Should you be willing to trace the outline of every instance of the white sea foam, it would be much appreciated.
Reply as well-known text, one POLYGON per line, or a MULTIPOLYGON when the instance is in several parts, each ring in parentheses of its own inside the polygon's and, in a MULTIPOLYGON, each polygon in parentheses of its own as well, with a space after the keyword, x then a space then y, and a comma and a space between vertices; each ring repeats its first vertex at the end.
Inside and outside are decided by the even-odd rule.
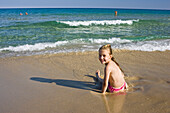
POLYGON ((117 38, 110 38, 108 39, 88 39, 93 43, 99 43, 97 44, 104 43, 108 43, 112 44, 113 43, 117 44, 124 43, 130 43, 132 41, 129 40, 117 38))
MULTIPOLYGON (((60 41, 53 43, 38 43, 33 45, 29 45, 29 44, 17 46, 15 47, 11 46, 3 48, 0 49, 0 53, 2 51, 12 51, 16 52, 33 51, 37 51, 45 50, 49 51, 50 50, 46 48, 51 48, 50 51, 51 53, 51 51, 55 53, 57 51, 59 52, 80 51, 78 50, 83 51, 89 50, 90 51, 97 50, 101 45, 108 44, 108 43, 111 44, 113 49, 125 49, 132 50, 149 51, 161 51, 170 50, 170 39, 163 40, 147 41, 143 41, 135 42, 130 40, 117 38, 111 38, 107 39, 76 39, 68 41, 60 41)), ((45 52, 43 53, 47 53, 49 52, 45 52)))
POLYGON ((134 21, 135 22, 138 22, 140 20, 105 20, 99 21, 95 20, 97 21, 93 20, 95 21, 55 21, 57 22, 67 24, 71 26, 77 26, 81 25, 85 26, 94 25, 92 24, 97 25, 116 25, 125 24, 132 25, 134 21))
POLYGON ((5 50, 18 52, 23 51, 39 51, 47 48, 51 48, 64 44, 69 43, 66 41, 59 41, 55 43, 38 43, 34 45, 29 45, 29 44, 17 46, 15 47, 11 46, 4 48, 0 49, 0 51, 5 51, 5 50))
POLYGON ((170 39, 165 39, 167 40, 160 40, 150 41, 146 41, 134 43, 129 44, 125 45, 124 45, 121 47, 119 48, 124 49, 133 50, 148 51, 161 51, 170 50, 170 39))

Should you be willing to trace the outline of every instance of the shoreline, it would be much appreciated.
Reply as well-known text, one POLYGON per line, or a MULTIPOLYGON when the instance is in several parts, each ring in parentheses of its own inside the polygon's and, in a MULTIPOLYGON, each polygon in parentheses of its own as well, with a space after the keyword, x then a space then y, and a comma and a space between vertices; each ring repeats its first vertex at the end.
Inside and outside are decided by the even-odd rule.
POLYGON ((104 66, 99 63, 98 58, 98 51, 63 53, 51 54, 28 56, 23 56, 4 58, 0 58, 0 74, 1 72, 0 81, 1 92, 0 97, 0 112, 2 113, 11 112, 15 113, 19 112, 26 113, 34 112, 39 113, 54 113, 52 112, 68 113, 72 112, 79 113, 95 112, 102 113, 116 112, 125 113, 134 113, 138 112, 140 113, 147 112, 151 113, 160 112, 170 112, 169 106, 170 102, 169 96, 170 94, 170 81, 169 77, 170 73, 169 67, 170 69, 170 51, 156 51, 152 52, 140 51, 118 50, 113 50, 113 55, 115 58, 127 75, 126 80, 130 88, 128 90, 126 95, 118 95, 110 94, 103 96, 99 93, 99 90, 95 81, 95 71, 100 68, 102 75, 104 66))
MULTIPOLYGON (((92 54, 96 54, 96 51, 98 54, 98 50, 94 51, 95 50, 92 50, 88 51, 79 51, 73 52, 75 51, 65 52, 51 53, 47 53, 37 54, 23 55, 15 56, 17 55, 13 56, 6 56, 0 57, 0 59, 11 58, 23 57, 27 57, 36 56, 34 57, 38 56, 36 57, 41 56, 53 56, 57 55, 55 56, 60 55, 70 55, 77 54, 75 55, 80 54, 90 54, 88 53, 92 54)), ((116 52, 114 53, 125 52, 140 52, 149 53, 162 52, 162 53, 166 52, 170 52, 170 50, 160 51, 159 50, 153 51, 149 51, 135 50, 121 49, 114 49, 112 48, 113 53, 116 52)))

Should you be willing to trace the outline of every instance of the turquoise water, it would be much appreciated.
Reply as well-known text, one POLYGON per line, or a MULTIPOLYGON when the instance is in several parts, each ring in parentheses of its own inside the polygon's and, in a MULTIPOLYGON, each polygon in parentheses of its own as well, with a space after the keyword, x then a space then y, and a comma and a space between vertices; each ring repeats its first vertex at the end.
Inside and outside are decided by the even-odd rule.
POLYGON ((127 49, 131 50, 152 51, 156 50, 161 51, 170 50, 170 10, 156 10, 134 9, 111 9, 89 8, 88 9, 82 8, 61 8, 55 9, 55 8, 42 9, 0 9, 0 57, 12 56, 29 55, 51 53, 67 52, 80 51, 96 51, 101 45, 106 44, 111 44, 113 49, 127 49), (118 16, 114 16, 114 11, 118 12, 118 16), (29 15, 24 15, 26 11, 29 15), (24 14, 21 17, 20 13, 24 14))

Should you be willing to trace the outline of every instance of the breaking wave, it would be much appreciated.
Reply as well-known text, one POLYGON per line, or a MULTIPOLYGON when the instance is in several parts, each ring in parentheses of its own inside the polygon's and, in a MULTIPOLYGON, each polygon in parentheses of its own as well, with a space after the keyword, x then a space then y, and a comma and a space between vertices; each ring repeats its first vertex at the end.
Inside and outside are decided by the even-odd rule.
POLYGON ((70 51, 70 52, 82 50, 89 51, 93 50, 97 50, 101 45, 108 44, 108 43, 111 44, 113 49, 123 49, 132 50, 149 51, 161 51, 170 50, 170 39, 161 40, 147 41, 140 41, 136 42, 131 40, 116 38, 111 38, 107 39, 76 39, 68 41, 60 41, 53 43, 37 43, 33 45, 30 45, 28 44, 16 46, 17 47, 11 46, 3 48, 0 49, 0 52, 5 51, 23 52, 24 51, 34 51, 49 50, 49 48, 55 50, 55 51, 66 52, 70 51))
POLYGON ((139 22, 139 20, 105 20, 99 21, 96 20, 92 21, 57 21, 55 22, 67 24, 70 26, 78 26, 82 25, 83 26, 98 25, 116 25, 125 24, 132 25, 134 21, 135 22, 139 22))

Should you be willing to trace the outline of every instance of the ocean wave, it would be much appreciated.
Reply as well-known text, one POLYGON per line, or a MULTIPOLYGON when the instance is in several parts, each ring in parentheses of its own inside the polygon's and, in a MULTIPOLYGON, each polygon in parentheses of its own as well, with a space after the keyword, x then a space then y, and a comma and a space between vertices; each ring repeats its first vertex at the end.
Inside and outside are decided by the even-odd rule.
POLYGON ((163 51, 170 50, 170 39, 167 39, 163 40, 156 40, 148 41, 144 41, 133 43, 127 44, 119 48, 124 49, 133 50, 148 51, 163 51))
POLYGON ((108 39, 89 39, 89 41, 91 41, 93 43, 98 43, 99 44, 104 43, 108 43, 113 44, 113 43, 117 44, 124 43, 129 43, 132 41, 130 40, 117 38, 110 38, 108 39))
POLYGON ((92 39, 76 39, 68 41, 60 41, 53 43, 37 43, 33 45, 28 44, 16 46, 17 47, 11 46, 3 48, 0 49, 0 51, 12 51, 16 52, 25 51, 38 51, 43 50, 47 48, 54 48, 58 46, 66 45, 70 45, 72 46, 78 44, 82 45, 87 44, 87 45, 91 44, 95 45, 93 44, 109 43, 114 43, 118 44, 123 43, 130 42, 132 41, 118 38, 100 39, 94 39, 90 38, 92 39))
POLYGON ((78 26, 82 25, 83 26, 98 25, 116 25, 125 24, 132 25, 134 21, 135 22, 139 22, 139 20, 103 20, 99 21, 96 20, 92 21, 57 21, 55 22, 67 24, 71 26, 78 26))
POLYGON ((34 23, 32 22, 17 22, 11 23, 7 25, 0 25, 0 28, 4 28, 23 27, 21 28, 27 27, 31 28, 31 27, 35 28, 33 27, 38 27, 42 26, 49 27, 49 26, 51 27, 66 28, 76 28, 80 26, 86 26, 99 25, 103 25, 101 26, 106 25, 131 25, 135 22, 139 22, 139 19, 135 19, 137 20, 104 20, 96 21, 98 20, 88 21, 38 21, 34 23))
POLYGON ((27 44, 14 47, 15 46, 4 47, 6 48, 1 48, 0 51, 12 51, 16 52, 25 51, 38 51, 48 48, 54 48, 54 47, 68 43, 67 41, 57 41, 59 42, 51 43, 39 43, 32 45, 27 44))
POLYGON ((32 51, 36 52, 37 51, 47 50, 48 51, 49 49, 55 52, 58 51, 62 52, 66 52, 70 51, 70 52, 82 50, 83 51, 91 51, 96 50, 102 45, 107 44, 111 44, 113 49, 123 49, 132 50, 149 51, 161 51, 170 50, 170 39, 159 40, 145 41, 134 41, 125 39, 115 38, 111 38, 107 39, 76 39, 68 41, 60 41, 52 43, 39 43, 32 45, 27 44, 23 45, 15 46, 17 47, 11 46, 3 48, 0 49, 0 52, 5 51, 21 52, 32 51))

